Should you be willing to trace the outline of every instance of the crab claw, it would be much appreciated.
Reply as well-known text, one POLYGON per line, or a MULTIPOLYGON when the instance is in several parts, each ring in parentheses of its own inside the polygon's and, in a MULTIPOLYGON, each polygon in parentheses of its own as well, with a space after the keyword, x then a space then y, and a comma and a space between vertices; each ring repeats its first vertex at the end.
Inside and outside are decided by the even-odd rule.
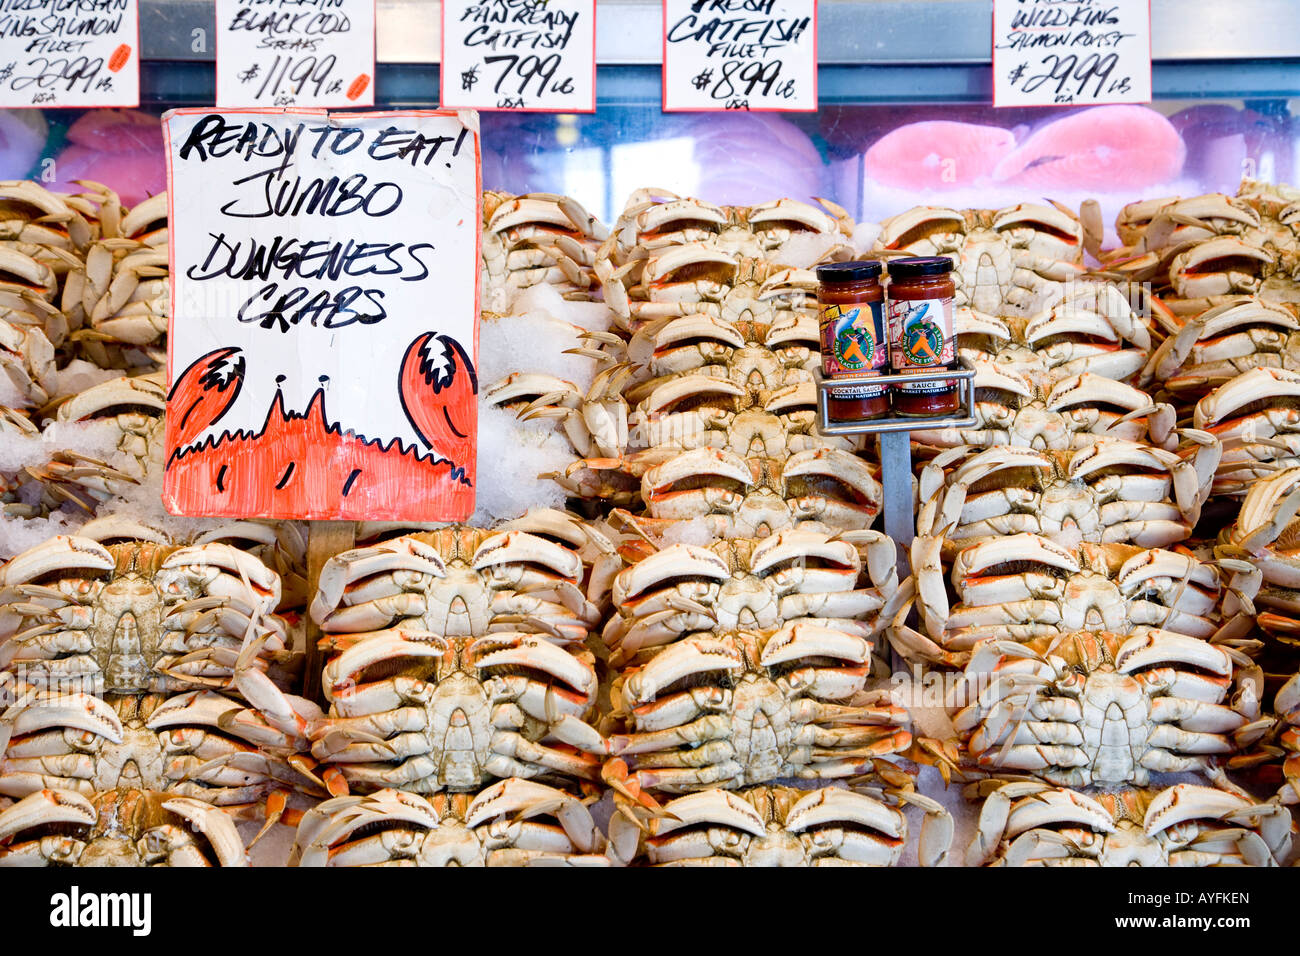
POLYGON ((0 842, 23 830, 36 826, 63 823, 93 825, 98 817, 93 806, 86 797, 74 791, 59 789, 44 789, 28 795, 0 813, 0 842))
POLYGON ((452 478, 465 481, 464 466, 473 460, 478 384, 474 363, 459 342, 450 336, 427 332, 417 337, 407 349, 402 361, 399 383, 399 395, 404 413, 423 442, 434 452, 453 463, 452 478), (435 341, 442 349, 436 356, 432 347, 435 341))
POLYGON ((168 447, 175 448, 174 457, 189 446, 207 429, 218 422, 230 409, 242 388, 245 372, 245 361, 238 347, 227 347, 214 350, 200 357, 181 373, 168 396, 168 405, 172 412, 167 417, 168 447))
POLYGON ((657 815, 663 813, 663 808, 651 795, 642 790, 641 786, 630 773, 627 763, 620 757, 605 762, 601 769, 601 779, 616 792, 657 815))
POLYGON ((223 811, 213 806, 189 797, 176 797, 162 802, 163 808, 182 817, 196 830, 204 835, 211 844, 222 867, 243 867, 248 865, 244 845, 238 834, 233 820, 223 811))

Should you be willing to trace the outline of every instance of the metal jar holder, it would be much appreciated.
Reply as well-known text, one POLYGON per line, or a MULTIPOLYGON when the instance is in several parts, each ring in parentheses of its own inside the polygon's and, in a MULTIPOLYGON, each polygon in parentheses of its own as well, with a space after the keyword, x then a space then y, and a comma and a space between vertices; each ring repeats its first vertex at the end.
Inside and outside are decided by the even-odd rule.
POLYGON ((826 436, 878 434, 882 469, 881 480, 883 495, 884 532, 897 543, 900 580, 908 573, 908 554, 915 530, 915 515, 913 505, 910 432, 946 428, 966 428, 975 425, 975 367, 967 360, 959 356, 960 370, 946 369, 906 374, 845 376, 826 381, 819 370, 814 370, 817 392, 819 433, 826 436), (829 390, 852 386, 914 384, 936 381, 957 381, 959 390, 959 408, 956 414, 940 417, 895 417, 857 422, 834 423, 830 420, 827 400, 829 390))

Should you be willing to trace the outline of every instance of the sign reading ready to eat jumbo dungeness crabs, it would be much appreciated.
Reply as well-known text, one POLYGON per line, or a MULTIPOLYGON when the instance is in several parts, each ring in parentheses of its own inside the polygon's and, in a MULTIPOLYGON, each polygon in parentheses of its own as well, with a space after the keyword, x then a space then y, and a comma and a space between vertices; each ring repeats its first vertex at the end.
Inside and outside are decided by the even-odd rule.
POLYGON ((430 111, 329 114, 319 111, 185 109, 166 114, 172 298, 164 503, 180 514, 350 520, 464 520, 473 512, 477 429, 476 379, 480 218, 479 147, 475 115, 430 111))

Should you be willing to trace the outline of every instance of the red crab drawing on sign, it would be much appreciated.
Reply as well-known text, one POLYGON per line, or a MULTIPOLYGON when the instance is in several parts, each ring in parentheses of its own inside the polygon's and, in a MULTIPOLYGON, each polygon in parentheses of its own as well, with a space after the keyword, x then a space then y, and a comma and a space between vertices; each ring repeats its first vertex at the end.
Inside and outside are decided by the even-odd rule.
POLYGON ((473 513, 478 384, 473 362, 458 341, 448 336, 426 331, 408 346, 399 370, 398 387, 403 411, 428 451, 402 446, 400 440, 371 439, 329 421, 323 387, 315 392, 305 412, 287 411, 278 389, 260 430, 229 431, 198 440, 227 414, 241 391, 246 370, 241 348, 217 348, 194 361, 175 380, 168 401, 166 446, 172 450, 166 463, 164 501, 170 512, 195 515, 288 517, 343 520, 465 520, 473 513))

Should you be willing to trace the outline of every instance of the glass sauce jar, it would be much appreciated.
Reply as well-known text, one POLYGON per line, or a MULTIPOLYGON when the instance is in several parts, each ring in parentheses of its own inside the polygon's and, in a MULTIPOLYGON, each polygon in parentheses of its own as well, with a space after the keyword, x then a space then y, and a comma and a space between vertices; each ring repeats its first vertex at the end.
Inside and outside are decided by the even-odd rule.
MULTIPOLYGON (((880 278, 884 268, 878 260, 834 263, 817 267, 820 335, 824 377, 830 381, 838 377, 883 374, 888 363, 888 350, 883 321, 884 293, 880 278)), ((829 420, 840 422, 863 421, 889 414, 888 385, 859 385, 830 389, 826 399, 829 420)))
MULTIPOLYGON (((894 374, 912 374, 956 367, 956 349, 953 305, 955 286, 950 273, 954 264, 948 257, 896 258, 889 263, 888 318, 891 366, 894 374)), ((960 405, 956 379, 894 385, 893 408, 901 416, 935 417, 955 412, 960 405)))

